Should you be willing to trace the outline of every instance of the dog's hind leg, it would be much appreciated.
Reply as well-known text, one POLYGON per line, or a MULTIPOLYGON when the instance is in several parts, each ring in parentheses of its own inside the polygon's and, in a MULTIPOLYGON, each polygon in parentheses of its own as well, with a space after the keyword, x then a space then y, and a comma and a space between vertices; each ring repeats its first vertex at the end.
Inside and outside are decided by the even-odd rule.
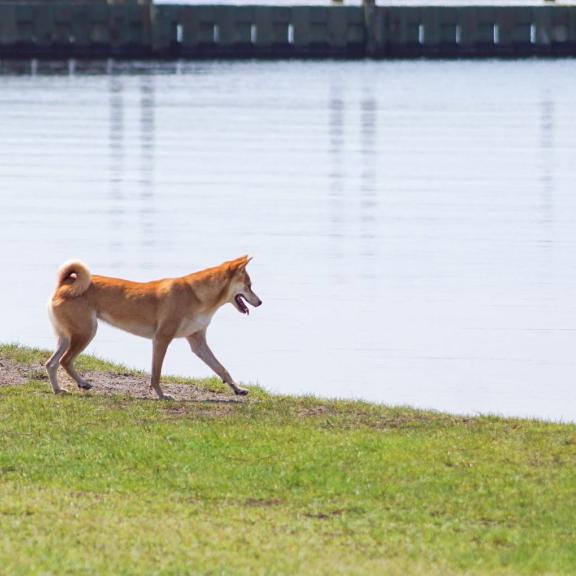
POLYGON ((63 337, 59 337, 57 350, 54 353, 45 364, 53 391, 56 394, 68 393, 60 387, 57 378, 57 371, 60 360, 68 348, 69 344, 69 340, 63 337))
POLYGON ((193 352, 211 368, 224 382, 230 386, 236 395, 247 395, 249 390, 239 387, 234 381, 232 377, 229 373, 213 354, 206 341, 206 330, 202 330, 186 338, 187 339, 193 352))
POLYGON ((72 335, 67 349, 60 360, 60 363, 65 370, 76 382, 79 388, 85 390, 91 389, 92 385, 81 377, 76 371, 74 367, 74 361, 79 354, 85 349, 95 336, 97 327, 97 321, 94 319, 89 331, 72 335))

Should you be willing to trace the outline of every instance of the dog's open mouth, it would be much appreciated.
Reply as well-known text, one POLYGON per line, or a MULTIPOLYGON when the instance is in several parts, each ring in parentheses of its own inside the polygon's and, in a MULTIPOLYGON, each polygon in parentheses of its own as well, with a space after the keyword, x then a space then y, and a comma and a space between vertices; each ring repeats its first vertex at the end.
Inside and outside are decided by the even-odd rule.
POLYGON ((239 294, 235 296, 235 301, 238 308, 241 313, 249 315, 249 309, 247 305, 245 304, 243 296, 239 294))

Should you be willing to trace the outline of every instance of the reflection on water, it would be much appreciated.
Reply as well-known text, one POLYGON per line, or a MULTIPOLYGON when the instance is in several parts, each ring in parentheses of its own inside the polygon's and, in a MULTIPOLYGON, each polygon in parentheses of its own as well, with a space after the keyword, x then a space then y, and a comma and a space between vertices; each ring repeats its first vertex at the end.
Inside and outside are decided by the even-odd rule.
POLYGON ((124 209, 123 186, 124 146, 124 106, 123 101, 122 78, 115 75, 109 75, 109 91, 110 95, 109 102, 110 115, 109 128, 109 167, 109 193, 107 202, 108 218, 108 240, 109 250, 114 259, 109 264, 114 268, 122 269, 124 263, 123 255, 124 249, 122 239, 118 234, 122 230, 125 213, 124 209))
MULTIPOLYGON (((266 304, 246 320, 231 308, 218 314, 210 333, 216 354, 239 380, 259 383, 272 390, 359 398, 469 413, 488 412, 575 420, 576 270, 574 263, 576 201, 574 197, 576 113, 573 104, 576 82, 575 62, 407 62, 141 63, 32 61, 0 64, 0 236, 4 274, 0 339, 47 347, 53 344, 44 307, 58 264, 71 257, 82 257, 96 273, 140 279, 179 275, 246 253, 254 254, 253 279, 266 304)), ((91 351, 144 369, 150 362, 150 342, 101 326, 91 351)), ((208 372, 180 341, 169 352, 166 371, 205 376, 208 372)))
POLYGON ((155 157, 155 96, 154 75, 146 73, 141 75, 140 81, 141 85, 140 100, 140 153, 141 163, 139 171, 141 180, 140 193, 141 202, 139 211, 140 221, 140 232, 142 236, 142 245, 145 249, 141 255, 140 266, 146 267, 148 260, 147 253, 155 248, 156 242, 155 236, 154 179, 155 157))

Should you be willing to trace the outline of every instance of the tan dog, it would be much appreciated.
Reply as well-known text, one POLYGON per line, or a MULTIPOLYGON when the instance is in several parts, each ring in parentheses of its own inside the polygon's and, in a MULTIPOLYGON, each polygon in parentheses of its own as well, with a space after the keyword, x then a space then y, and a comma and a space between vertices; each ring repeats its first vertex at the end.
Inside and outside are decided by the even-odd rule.
POLYGON ((248 391, 238 386, 227 371, 214 356, 206 341, 206 330, 215 312, 224 304, 231 303, 243 314, 249 313, 245 300, 253 306, 260 306, 262 302, 252 290, 246 267, 251 258, 245 256, 214 267, 182 277, 141 283, 101 276, 92 276, 85 265, 78 261, 67 262, 59 271, 58 284, 49 304, 50 317, 58 338, 58 348, 45 365, 55 394, 64 393, 57 380, 57 368, 60 363, 82 390, 93 387, 74 370, 74 359, 85 349, 96 334, 99 319, 131 333, 153 340, 153 359, 150 385, 161 399, 173 399, 160 388, 161 370, 166 351, 172 339, 182 337, 187 339, 193 352, 239 395, 246 395, 248 391))

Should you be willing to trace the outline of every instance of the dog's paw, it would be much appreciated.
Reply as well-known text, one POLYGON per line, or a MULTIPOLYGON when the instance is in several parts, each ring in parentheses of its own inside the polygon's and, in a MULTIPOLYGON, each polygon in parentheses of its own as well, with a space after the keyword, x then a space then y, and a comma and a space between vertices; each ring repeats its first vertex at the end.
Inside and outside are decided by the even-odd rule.
POLYGON ((158 398, 161 400, 163 400, 174 401, 175 399, 172 395, 166 394, 164 394, 158 398))
POLYGON ((238 387, 234 389, 235 394, 239 396, 245 396, 249 394, 249 390, 245 389, 245 388, 238 387))
POLYGON ((66 395, 70 394, 68 390, 60 388, 56 390, 54 390, 54 394, 59 395, 66 395))
POLYGON ((80 388, 82 390, 89 390, 93 388, 93 385, 85 381, 80 382, 82 383, 78 383, 78 388, 80 388))

